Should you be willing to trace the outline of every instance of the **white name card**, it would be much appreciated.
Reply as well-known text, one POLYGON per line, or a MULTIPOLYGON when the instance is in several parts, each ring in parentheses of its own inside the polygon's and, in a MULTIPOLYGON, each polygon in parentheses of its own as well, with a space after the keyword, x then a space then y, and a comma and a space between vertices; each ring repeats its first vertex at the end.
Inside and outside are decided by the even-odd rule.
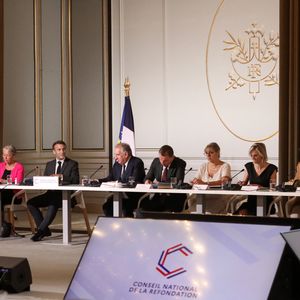
POLYGON ((241 190, 246 191, 254 191, 258 190, 258 185, 245 185, 247 186, 243 186, 242 185, 241 190))
POLYGON ((208 184, 194 184, 193 187, 193 189, 200 190, 207 190, 208 188, 208 184))
POLYGON ((135 189, 137 190, 141 190, 150 189, 151 188, 151 184, 137 184, 135 189))
POLYGON ((59 185, 59 177, 57 176, 33 176, 33 186, 40 187, 58 187, 59 185))

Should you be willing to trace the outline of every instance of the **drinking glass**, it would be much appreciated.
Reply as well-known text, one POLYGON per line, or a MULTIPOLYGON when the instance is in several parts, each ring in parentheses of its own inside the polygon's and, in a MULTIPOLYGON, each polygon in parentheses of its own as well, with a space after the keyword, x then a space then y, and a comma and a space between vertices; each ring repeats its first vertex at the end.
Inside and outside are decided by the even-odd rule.
POLYGON ((275 190, 276 185, 275 181, 271 179, 269 185, 269 189, 271 190, 275 190))
POLYGON ((133 186, 135 182, 135 177, 133 176, 129 176, 128 179, 128 184, 131 186, 133 186))
POLYGON ((175 189, 173 188, 176 188, 177 182, 177 177, 172 177, 170 178, 171 188, 175 189))
POLYGON ((7 175, 7 184, 12 184, 12 177, 9 175, 7 175))
POLYGON ((230 189, 231 187, 231 180, 224 180, 223 182, 222 180, 221 188, 224 189, 230 189))
POLYGON ((81 185, 83 186, 87 186, 89 182, 89 177, 87 175, 83 175, 85 176, 82 176, 81 185))

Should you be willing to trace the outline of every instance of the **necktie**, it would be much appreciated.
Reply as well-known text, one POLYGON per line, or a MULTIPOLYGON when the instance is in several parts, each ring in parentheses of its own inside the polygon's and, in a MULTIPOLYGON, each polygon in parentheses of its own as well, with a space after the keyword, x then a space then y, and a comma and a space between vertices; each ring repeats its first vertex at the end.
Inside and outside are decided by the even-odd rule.
POLYGON ((62 162, 60 161, 56 162, 58 163, 58 168, 57 166, 56 174, 61 174, 61 166, 62 162))
POLYGON ((167 167, 165 167, 162 174, 161 178, 161 182, 167 182, 167 177, 168 171, 167 167))
POLYGON ((125 182, 125 178, 126 178, 125 174, 126 168, 124 164, 122 167, 121 180, 121 182, 125 182))

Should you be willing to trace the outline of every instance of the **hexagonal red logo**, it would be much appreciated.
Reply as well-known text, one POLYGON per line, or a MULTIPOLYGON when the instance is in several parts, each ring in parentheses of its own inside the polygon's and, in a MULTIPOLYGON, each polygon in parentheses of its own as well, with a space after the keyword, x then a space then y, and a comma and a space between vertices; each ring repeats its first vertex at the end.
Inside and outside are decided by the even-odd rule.
POLYGON ((179 252, 185 256, 189 256, 189 255, 194 253, 181 243, 180 243, 163 251, 158 262, 158 267, 157 265, 156 270, 162 274, 162 275, 168 279, 181 274, 187 271, 182 267, 173 269, 167 268, 165 266, 167 259, 168 256, 173 254, 179 251, 179 252))

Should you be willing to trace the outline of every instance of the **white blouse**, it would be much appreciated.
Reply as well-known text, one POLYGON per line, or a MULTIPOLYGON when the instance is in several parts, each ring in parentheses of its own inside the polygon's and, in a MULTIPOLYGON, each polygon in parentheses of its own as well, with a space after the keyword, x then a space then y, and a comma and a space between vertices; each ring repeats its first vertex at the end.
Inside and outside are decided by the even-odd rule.
POLYGON ((201 179, 202 181, 207 182, 218 181, 222 179, 222 177, 231 177, 231 168, 229 164, 225 162, 221 165, 219 169, 213 176, 214 177, 210 177, 208 173, 208 162, 201 164, 196 176, 197 179, 201 179))

